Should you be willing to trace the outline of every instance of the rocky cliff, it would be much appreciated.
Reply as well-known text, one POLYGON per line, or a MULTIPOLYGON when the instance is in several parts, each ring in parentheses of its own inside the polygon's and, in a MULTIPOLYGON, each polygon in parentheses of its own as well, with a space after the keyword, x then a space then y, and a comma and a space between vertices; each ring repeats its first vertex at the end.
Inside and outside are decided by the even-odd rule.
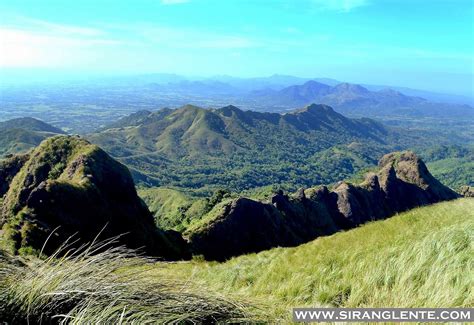
POLYGON ((342 229, 349 229, 369 221, 382 219, 411 208, 441 201, 458 198, 458 194, 444 186, 431 175, 423 162, 413 152, 397 152, 386 155, 380 160, 378 173, 368 173, 364 182, 358 185, 341 182, 337 184, 331 192, 325 185, 318 188, 302 189, 290 197, 281 192, 277 193, 264 203, 244 198, 239 198, 218 207, 213 218, 205 218, 202 224, 195 227, 187 234, 193 253, 203 255, 206 259, 222 260, 245 253, 256 252, 278 246, 294 246, 311 240, 319 236, 331 234, 342 229))
POLYGON ((27 156, 12 158, 0 166, 0 187, 5 194, 1 214, 0 225, 3 229, 3 242, 13 251, 41 249, 47 238, 46 253, 52 252, 68 238, 73 235, 79 244, 90 242, 101 232, 101 239, 124 234, 119 239, 120 243, 132 248, 142 248, 149 255, 173 259, 185 256, 183 252, 185 244, 181 237, 174 233, 167 233, 156 228, 151 213, 137 195, 131 175, 126 167, 113 159, 97 146, 77 137, 57 136, 44 141, 27 156))

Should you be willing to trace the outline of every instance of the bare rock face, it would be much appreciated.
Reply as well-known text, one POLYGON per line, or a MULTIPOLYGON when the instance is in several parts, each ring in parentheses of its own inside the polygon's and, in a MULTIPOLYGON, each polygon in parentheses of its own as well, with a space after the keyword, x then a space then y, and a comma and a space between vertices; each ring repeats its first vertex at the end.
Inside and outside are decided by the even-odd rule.
POLYGON ((46 253, 52 252, 71 236, 79 240, 78 244, 90 242, 102 231, 101 238, 108 238, 122 234, 118 242, 132 248, 142 248, 147 254, 170 259, 181 258, 183 254, 184 241, 174 235, 169 235, 156 228, 151 214, 136 192, 132 178, 127 168, 112 158, 99 148, 78 137, 58 136, 46 140, 30 154, 29 158, 17 171, 6 193, 1 213, 0 226, 3 226, 6 242, 10 243, 10 249, 15 252, 21 249, 41 249, 46 239, 50 236, 46 247, 46 253))
POLYGON ((243 251, 250 252, 254 252, 271 248, 279 240, 284 241, 285 233, 282 232, 283 228, 281 217, 274 206, 260 202, 244 198, 240 198, 228 203, 222 207, 222 219, 218 217, 213 224, 212 231, 207 232, 205 228, 198 232, 192 234, 190 240, 193 242, 194 250, 197 254, 203 254, 207 259, 220 260, 222 256, 233 256, 238 255, 243 251))
POLYGON ((369 221, 381 219, 387 215, 387 207, 384 201, 384 194, 379 184, 377 175, 373 174, 369 174, 364 182, 358 186, 355 186, 351 184, 343 183, 339 184, 334 190, 337 195, 338 209, 341 214, 350 221, 350 223, 353 227, 369 221))
POLYGON ((380 160, 378 173, 369 173, 361 184, 355 185, 344 182, 338 183, 331 192, 325 186, 305 190, 301 189, 292 196, 286 195, 281 191, 272 196, 268 202, 261 202, 245 198, 239 198, 213 212, 217 215, 189 232, 187 236, 194 254, 202 254, 206 259, 223 260, 242 254, 256 252, 278 246, 295 246, 309 241, 319 236, 328 235, 343 229, 349 229, 369 221, 384 219, 396 213, 419 206, 457 198, 458 194, 443 185, 431 175, 423 162, 413 152, 397 152, 386 155, 380 160))
POLYGON ((459 195, 447 187, 443 185, 430 174, 424 162, 420 159, 412 152, 398 152, 385 155, 379 162, 380 170, 379 175, 384 193, 385 193, 387 202, 392 213, 403 211, 414 207, 457 198, 459 195))
POLYGON ((222 260, 245 253, 256 252, 278 246, 294 246, 312 239, 318 236, 331 234, 339 229, 323 204, 302 197, 290 198, 280 193, 275 195, 270 202, 260 202, 245 198, 238 198, 224 205, 217 217, 210 224, 206 224, 188 234, 193 254, 204 255, 205 259, 222 260))

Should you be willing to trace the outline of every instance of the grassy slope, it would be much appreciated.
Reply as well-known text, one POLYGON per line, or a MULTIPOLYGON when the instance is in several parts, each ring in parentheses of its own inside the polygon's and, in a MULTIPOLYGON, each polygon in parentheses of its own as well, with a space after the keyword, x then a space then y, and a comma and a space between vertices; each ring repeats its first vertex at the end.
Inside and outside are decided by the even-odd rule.
POLYGON ((145 259, 137 257, 135 253, 123 248, 111 248, 104 250, 109 242, 102 242, 81 249, 73 255, 63 256, 66 251, 72 252, 65 246, 54 256, 41 260, 37 258, 20 258, 12 256, 0 250, 0 320, 9 324, 43 323, 50 324, 180 324, 184 321, 200 324, 213 323, 218 321, 238 323, 256 317, 246 312, 250 309, 242 304, 197 288, 188 282, 178 282, 167 279, 150 281, 145 272, 140 270, 155 266, 145 259))
POLYGON ((186 207, 190 206, 193 201, 183 193, 173 189, 165 188, 139 188, 138 191, 139 196, 143 199, 153 214, 158 218, 157 225, 166 227, 167 228, 172 228, 180 224, 181 219, 183 219, 183 214, 181 211, 186 207))
POLYGON ((352 306, 443 307, 474 306, 474 250, 474 199, 460 199, 410 211, 384 221, 375 222, 353 230, 318 239, 295 248, 278 248, 263 252, 239 257, 222 264, 199 261, 190 262, 150 264, 126 250, 114 249, 95 255, 89 254, 101 245, 85 250, 77 256, 64 259, 55 257, 41 261, 37 259, 17 259, 0 251, 0 318, 16 322, 24 321, 27 315, 32 322, 49 320, 53 315, 63 315, 56 319, 73 323, 98 322, 160 322, 187 320, 198 322, 216 320, 257 319, 275 321, 288 318, 292 306, 352 306), (255 314, 254 306, 259 306, 261 311, 255 314))
POLYGON ((275 317, 288 318, 290 307, 328 305, 346 307, 366 306, 375 307, 437 307, 474 306, 474 248, 474 199, 461 199, 412 210, 384 221, 375 222, 353 230, 318 239, 295 248, 278 248, 263 252, 239 257, 222 264, 202 262, 181 263, 164 265, 160 264, 153 272, 153 276, 188 278, 224 294, 234 294, 257 301, 265 301, 269 307, 265 311, 275 317))

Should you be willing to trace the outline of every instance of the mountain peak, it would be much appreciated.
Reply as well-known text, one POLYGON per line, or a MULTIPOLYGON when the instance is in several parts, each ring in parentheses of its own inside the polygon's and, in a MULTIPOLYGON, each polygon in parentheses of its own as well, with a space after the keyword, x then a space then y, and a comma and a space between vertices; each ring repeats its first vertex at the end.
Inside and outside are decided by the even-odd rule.
POLYGON ((312 103, 312 104, 305 106, 304 108, 298 109, 290 113, 291 114, 298 114, 306 112, 310 113, 327 114, 335 113, 335 112, 332 107, 328 106, 328 105, 312 103))
POLYGON ((187 104, 179 108, 178 109, 178 110, 187 111, 196 111, 204 109, 202 108, 191 104, 187 104))
POLYGON ((243 113, 243 112, 244 111, 237 107, 232 105, 228 105, 228 106, 223 107, 216 110, 216 112, 224 116, 229 117, 233 115, 233 114, 240 115, 243 113))
POLYGON ((370 91, 367 89, 357 84, 345 83, 340 83, 333 88, 340 91, 348 91, 361 94, 369 93, 370 91))
POLYGON ((382 159, 381 165, 388 164, 389 170, 383 169, 376 174, 372 173, 367 174, 364 182, 356 185, 341 181, 331 192, 325 187, 302 189, 290 196, 280 192, 273 195, 266 201, 262 201, 241 197, 225 203, 212 211, 214 218, 207 218, 201 224, 187 232, 192 251, 196 254, 202 255, 207 259, 222 261, 241 254, 257 252, 279 246, 296 246, 323 235, 329 235, 339 231, 356 227, 367 222, 385 219, 405 210, 424 205, 457 198, 459 195, 435 180, 427 170, 420 171, 424 165, 412 152, 391 153, 382 159), (239 245, 241 238, 247 238, 246 245, 239 245), (261 229, 268 230, 263 233, 261 229), (392 166, 395 161, 399 162, 392 166))
POLYGON ((306 82, 302 85, 304 86, 321 87, 326 88, 331 86, 326 85, 328 84, 321 83, 317 81, 313 80, 310 80, 306 82))
POLYGON ((0 122, 0 130, 6 130, 19 128, 20 129, 24 129, 30 131, 47 132, 59 134, 64 134, 64 131, 38 119, 30 117, 24 117, 20 118, 15 118, 4 122, 0 122))
POLYGON ((334 112, 333 108, 330 106, 322 104, 318 104, 312 103, 304 108, 304 110, 308 111, 319 112, 334 112))
POLYGON ((14 225, 19 228, 10 234, 14 250, 27 246, 37 249, 45 249, 45 253, 52 253, 74 234, 78 245, 90 242, 99 234, 105 238, 121 235, 117 242, 131 248, 144 248, 146 253, 151 255, 170 258, 179 257, 180 253, 174 248, 164 232, 154 226, 153 218, 149 210, 143 204, 137 194, 132 177, 127 167, 112 158, 100 148, 83 139, 73 136, 56 136, 43 141, 27 158, 26 162, 20 163, 6 193, 4 203, 0 212, 0 224, 14 225), (20 233, 19 229, 29 229, 20 233))

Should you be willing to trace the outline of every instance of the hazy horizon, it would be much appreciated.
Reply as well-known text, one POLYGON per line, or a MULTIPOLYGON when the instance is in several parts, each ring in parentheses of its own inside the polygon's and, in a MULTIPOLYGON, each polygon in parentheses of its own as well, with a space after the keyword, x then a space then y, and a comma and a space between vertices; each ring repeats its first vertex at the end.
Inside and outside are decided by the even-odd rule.
POLYGON ((209 77, 217 75, 229 75, 237 77, 259 77, 279 74, 310 78, 330 78, 348 82, 406 87, 444 93, 473 96, 473 32, 472 28, 473 8, 471 1, 436 1, 428 3, 421 1, 319 0, 259 2, 180 0, 140 0, 132 2, 92 1, 71 2, 51 1, 41 3, 25 0, 10 2, 0 0, 1 80, 5 82, 23 78, 41 79, 43 74, 48 79, 63 79, 158 73, 173 73, 181 75, 209 77))

